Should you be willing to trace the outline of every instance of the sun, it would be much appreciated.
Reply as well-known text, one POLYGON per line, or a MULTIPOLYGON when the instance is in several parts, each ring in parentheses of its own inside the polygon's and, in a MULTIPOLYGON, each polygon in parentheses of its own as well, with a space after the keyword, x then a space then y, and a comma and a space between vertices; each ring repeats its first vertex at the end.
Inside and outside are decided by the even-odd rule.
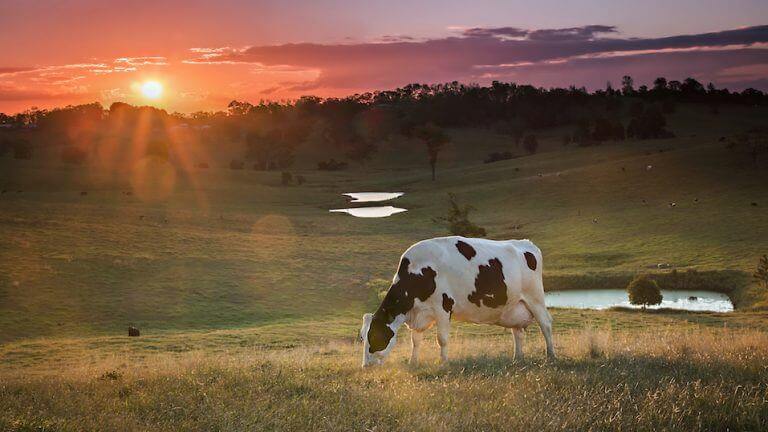
POLYGON ((157 99, 162 95, 163 91, 163 85, 156 81, 146 81, 141 84, 140 90, 143 96, 149 99, 157 99))

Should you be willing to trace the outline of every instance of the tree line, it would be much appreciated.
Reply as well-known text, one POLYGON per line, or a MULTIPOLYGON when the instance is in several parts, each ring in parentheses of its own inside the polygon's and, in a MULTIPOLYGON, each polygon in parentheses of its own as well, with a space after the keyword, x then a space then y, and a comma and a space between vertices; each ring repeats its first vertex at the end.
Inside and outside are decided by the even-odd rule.
MULTIPOLYGON (((292 165, 296 147, 311 135, 338 150, 351 161, 365 163, 377 150, 380 143, 396 134, 422 143, 433 175, 440 151, 450 138, 443 129, 466 127, 490 128, 509 136, 529 153, 535 153, 538 146, 534 131, 553 127, 570 126, 572 131, 562 138, 564 144, 592 145, 607 140, 664 138, 672 134, 666 128, 666 115, 672 113, 680 103, 705 104, 714 115, 727 105, 768 106, 768 95, 752 88, 737 92, 717 88, 710 83, 706 86, 692 78, 679 81, 657 78, 651 87, 643 85, 636 88, 632 77, 624 76, 619 89, 608 83, 605 88, 590 92, 583 88, 544 88, 495 81, 487 86, 454 82, 439 84, 410 84, 398 89, 363 93, 340 98, 305 96, 292 101, 252 103, 232 100, 225 111, 181 114, 150 107, 137 107, 121 102, 114 103, 106 110, 98 103, 43 110, 34 108, 14 115, 0 114, 0 131, 33 130, 50 135, 50 144, 68 145, 103 134, 128 130, 140 126, 161 134, 171 126, 186 126, 206 129, 208 135, 222 139, 243 141, 245 148, 245 158, 252 160, 256 169, 283 169, 292 165)), ((318 162, 319 167, 343 167, 346 163, 332 160, 318 162)), ((5 149, 20 147, 6 139, 5 149)))

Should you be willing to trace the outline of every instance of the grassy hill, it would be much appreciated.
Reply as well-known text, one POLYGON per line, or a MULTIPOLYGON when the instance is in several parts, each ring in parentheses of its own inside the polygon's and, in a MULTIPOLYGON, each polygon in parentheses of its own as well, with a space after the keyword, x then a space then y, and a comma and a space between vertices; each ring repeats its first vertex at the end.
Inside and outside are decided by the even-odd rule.
POLYGON ((130 164, 131 148, 105 148, 96 163, 75 167, 60 163, 57 150, 36 149, 33 161, 0 160, 0 267, 0 430, 371 430, 532 429, 765 430, 767 294, 749 279, 760 255, 768 252, 768 172, 765 159, 755 168, 746 154, 728 149, 722 139, 765 122, 767 112, 745 108, 723 108, 717 117, 698 107, 685 107, 670 119, 676 139, 607 143, 593 147, 562 147, 562 130, 541 130, 539 154, 483 165, 489 151, 523 152, 508 138, 488 130, 451 130, 452 142, 440 156, 437 181, 431 182, 423 148, 406 140, 389 141, 369 164, 334 173, 311 170, 318 159, 331 156, 307 142, 293 172, 309 179, 303 186, 280 186, 280 173, 228 169, 229 160, 242 156, 234 142, 208 149, 194 142, 176 149, 170 165, 130 164), (558 362, 543 363, 543 342, 535 329, 528 332, 523 363, 510 363, 511 337, 495 326, 454 325, 450 363, 437 367, 435 347, 427 347, 424 365, 407 366, 407 331, 384 368, 360 370, 359 345, 354 342, 361 314, 376 307, 375 289, 387 284, 404 249, 417 240, 447 233, 431 219, 446 212, 448 191, 475 208, 472 219, 489 230, 489 238, 530 238, 544 250, 545 285, 551 289, 623 287, 630 275, 650 271, 667 281, 673 274, 656 266, 665 262, 681 273, 694 269, 707 287, 727 292, 738 306, 734 313, 553 310, 558 362), (356 191, 406 191, 393 204, 410 210, 385 219, 360 219, 327 211, 347 204, 341 193, 356 191), (125 336, 129 323, 142 329, 140 339, 125 336), (193 168, 204 160, 211 168, 193 168))
POLYGON ((738 107, 717 116, 693 108, 679 111, 672 120, 673 139, 608 143, 593 147, 562 147, 558 131, 543 131, 541 153, 486 165, 481 162, 487 152, 515 148, 513 142, 488 131, 458 130, 438 165, 438 181, 431 182, 421 147, 402 154, 400 167, 391 166, 393 155, 383 150, 369 166, 336 173, 296 169, 309 180, 304 186, 280 186, 279 172, 230 171, 223 156, 209 169, 165 167, 149 182, 147 171, 88 166, 71 167, 44 153, 30 161, 2 160, 0 216, 0 342, 27 337, 120 334, 130 322, 148 331, 237 327, 274 322, 337 317, 356 317, 373 306, 368 281, 391 278, 400 253, 414 241, 447 233, 430 219, 445 212, 447 191, 475 207, 474 220, 488 229, 490 238, 530 238, 545 251, 545 276, 561 289, 584 275, 615 275, 651 271, 659 263, 668 263, 676 268, 716 271, 735 270, 733 296, 743 308, 761 300, 746 284, 768 237, 768 169, 752 166, 746 155, 726 149, 720 139, 762 122, 762 113, 738 107), (395 203, 410 211, 386 219, 358 219, 326 210, 346 205, 340 193, 365 190, 406 191, 395 203))

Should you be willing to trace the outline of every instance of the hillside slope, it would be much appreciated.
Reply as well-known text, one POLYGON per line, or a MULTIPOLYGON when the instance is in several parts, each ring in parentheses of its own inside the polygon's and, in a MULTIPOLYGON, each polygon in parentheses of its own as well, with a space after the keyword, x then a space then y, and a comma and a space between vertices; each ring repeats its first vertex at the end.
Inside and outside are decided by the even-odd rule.
MULTIPOLYGON (((446 233, 431 220, 447 210, 446 192, 455 192, 461 202, 477 207, 472 219, 488 229, 490 238, 529 237, 544 250, 546 275, 627 274, 652 270, 661 262, 680 269, 752 271, 759 255, 768 252, 768 173, 764 162, 755 168, 745 154, 728 150, 718 138, 762 121, 752 112, 714 117, 693 110, 675 115, 677 139, 633 141, 583 148, 561 147, 554 131, 544 135, 541 154, 490 164, 480 163, 486 152, 499 149, 498 137, 485 144, 482 131, 453 131, 456 141, 438 165, 438 181, 430 182, 427 167, 404 162, 402 167, 390 167, 392 156, 380 155, 382 162, 342 172, 296 171, 309 179, 304 186, 280 187, 280 172, 233 171, 223 164, 195 170, 174 169, 159 183, 137 182, 135 172, 63 166, 52 157, 29 161, 1 160, 0 187, 8 192, 0 196, 0 341, 29 337, 123 332, 129 323, 156 330, 219 328, 322 317, 357 315, 371 303, 370 279, 390 279, 400 253, 414 241, 446 233), (401 190, 407 194, 393 203, 410 211, 385 219, 357 219, 327 211, 346 204, 340 193, 365 190, 401 190), (477 145, 458 145, 470 135, 477 145), (701 133, 689 133, 700 123, 701 133)), ((423 155, 417 147, 407 157, 416 162, 423 155)))

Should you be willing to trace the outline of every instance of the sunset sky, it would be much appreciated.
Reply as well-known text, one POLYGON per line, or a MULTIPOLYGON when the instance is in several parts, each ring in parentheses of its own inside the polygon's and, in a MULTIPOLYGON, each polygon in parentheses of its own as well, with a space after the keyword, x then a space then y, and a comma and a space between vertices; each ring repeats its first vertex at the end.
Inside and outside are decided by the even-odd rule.
POLYGON ((433 0, 423 1, 195 1, 48 1, 0 0, 0 112, 13 113, 35 106, 44 108, 97 101, 107 106, 114 101, 157 105, 172 111, 222 110, 230 100, 292 99, 301 95, 338 96, 371 90, 392 88, 412 82, 432 83, 456 80, 486 84, 495 79, 544 86, 585 86, 591 89, 605 86, 606 80, 618 85, 622 75, 631 74, 640 85, 660 75, 679 80, 688 76, 734 89, 753 87, 768 91, 768 22, 768 0, 694 0, 666 1, 648 0, 518 1, 510 0, 462 2, 433 0), (148 80, 162 84, 162 96, 152 100, 140 91, 148 80))

